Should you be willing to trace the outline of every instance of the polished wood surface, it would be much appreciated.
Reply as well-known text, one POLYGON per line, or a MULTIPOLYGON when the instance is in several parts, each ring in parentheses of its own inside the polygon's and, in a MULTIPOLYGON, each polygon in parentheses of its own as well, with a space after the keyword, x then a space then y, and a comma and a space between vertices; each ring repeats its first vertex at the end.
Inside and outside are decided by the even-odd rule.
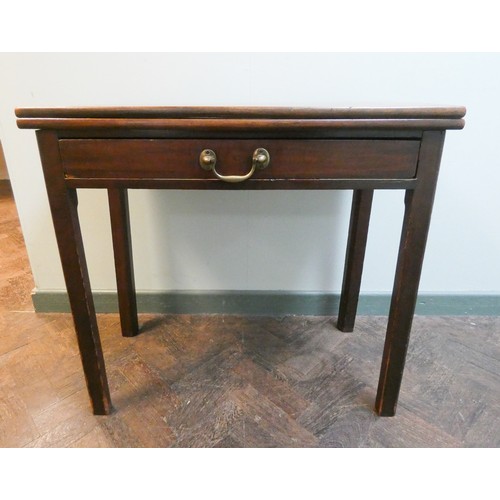
POLYGON ((327 132, 334 129, 419 130, 431 130, 462 129, 465 122, 461 119, 435 119, 429 118, 419 119, 340 119, 336 120, 324 119, 297 120, 291 119, 277 119, 273 121, 266 119, 235 119, 231 118, 217 119, 164 119, 104 118, 86 119, 74 118, 20 118, 17 125, 21 128, 39 128, 57 130, 65 129, 69 130, 82 129, 96 130, 101 129, 167 129, 179 132, 190 130, 198 134, 203 133, 221 132, 225 133, 246 131, 263 134, 269 131, 300 134, 327 132))
POLYGON ((420 145, 420 141, 412 140, 391 141, 387 140, 271 140, 265 139, 247 140, 195 139, 156 140, 90 139, 63 139, 58 143, 65 174, 68 178, 185 179, 214 179, 213 173, 202 169, 199 164, 199 155, 205 149, 215 150, 217 157, 217 170, 224 175, 242 175, 250 169, 252 154, 258 148, 264 148, 269 151, 271 160, 269 166, 261 170, 257 170, 247 184, 253 183, 258 179, 376 179, 411 179, 415 175, 420 145))
POLYGON ((193 106, 174 106, 130 107, 91 107, 69 108, 16 108, 16 115, 20 118, 48 117, 55 118, 222 118, 226 117, 275 119, 279 118, 286 119, 317 119, 321 118, 330 119, 413 119, 422 118, 445 119, 461 119, 465 114, 465 107, 431 107, 379 108, 321 108, 289 107, 249 107, 239 106, 229 107, 207 106, 203 107, 193 106))
POLYGON ((389 317, 376 402, 376 410, 380 416, 394 416, 401 383, 417 296, 420 277, 431 216, 445 133, 433 131, 424 133, 419 164, 419 183, 415 189, 407 191, 405 197, 405 211, 389 317))
POLYGON ((77 193, 75 189, 67 189, 64 182, 64 178, 60 175, 61 169, 57 135, 53 131, 37 131, 37 136, 45 177, 50 207, 61 261, 80 351, 84 372, 93 409, 95 414, 109 414, 112 409, 104 361, 98 329, 83 244, 77 209, 77 193))
POLYGON ((337 327, 344 332, 352 332, 354 328, 356 314, 360 290, 364 260, 373 196, 373 190, 354 190, 353 195, 350 223, 347 244, 346 256, 339 309, 339 315, 337 323, 337 327))
POLYGON ((464 127, 465 107, 403 108, 317 108, 227 107, 153 107, 146 108, 110 107, 108 108, 16 108, 17 121, 19 128, 70 129, 99 129, 103 128, 126 129, 161 129, 206 131, 259 131, 282 130, 295 133, 335 129, 430 129, 459 129, 464 127))
POLYGON ((139 328, 137 316, 137 307, 133 261, 131 234, 128 201, 128 193, 126 189, 108 189, 108 196, 109 202, 116 276, 118 300, 121 320, 122 335, 128 337, 136 336, 139 332, 139 328))
POLYGON ((186 189, 353 189, 358 206, 353 209, 338 327, 344 330, 353 329, 359 291, 373 189, 406 189, 406 208, 376 404, 377 413, 382 416, 394 415, 401 384, 442 150, 446 130, 463 128, 465 108, 348 109, 246 108, 102 108, 16 110, 19 128, 37 128, 42 164, 89 392, 95 413, 108 414, 112 410, 76 208, 76 188, 105 187, 109 194, 122 327, 125 336, 133 336, 137 330, 131 245, 125 190, 137 187, 186 189), (238 176, 249 171, 252 151, 258 147, 269 149, 271 164, 244 182, 229 183, 219 174, 238 176), (207 172, 198 165, 199 154, 205 149, 216 149, 220 159, 218 178, 213 178, 215 171, 207 172))

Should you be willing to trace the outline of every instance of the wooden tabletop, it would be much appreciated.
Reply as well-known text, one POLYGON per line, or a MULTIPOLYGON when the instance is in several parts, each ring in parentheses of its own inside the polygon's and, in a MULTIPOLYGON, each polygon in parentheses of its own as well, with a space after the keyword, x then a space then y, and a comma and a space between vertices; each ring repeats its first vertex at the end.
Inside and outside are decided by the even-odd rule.
POLYGON ((423 107, 401 108, 311 108, 287 107, 175 107, 86 107, 64 108, 16 108, 17 123, 20 128, 59 129, 92 128, 173 128, 184 127, 209 129, 232 128, 238 127, 249 129, 275 127, 292 129, 297 127, 332 128, 360 128, 429 129, 462 129, 465 123, 463 119, 466 111, 464 107, 423 107))

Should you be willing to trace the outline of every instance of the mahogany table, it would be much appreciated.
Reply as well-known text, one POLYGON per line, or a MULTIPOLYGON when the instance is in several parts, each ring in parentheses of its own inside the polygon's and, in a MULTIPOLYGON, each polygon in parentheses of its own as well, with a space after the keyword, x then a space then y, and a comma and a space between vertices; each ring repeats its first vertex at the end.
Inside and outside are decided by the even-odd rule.
POLYGON ((347 189, 354 190, 345 265, 337 327, 343 331, 353 331, 358 300, 371 206, 374 189, 405 189, 405 211, 375 408, 380 416, 394 416, 399 393, 417 294, 441 156, 446 130, 463 128, 465 108, 319 109, 305 108, 179 107, 16 109, 19 128, 38 129, 36 133, 54 226, 90 399, 95 414, 110 414, 112 407, 83 246, 77 208, 77 188, 103 188, 108 190, 122 334, 130 337, 139 333, 132 258, 127 192, 130 188, 153 189, 347 189))

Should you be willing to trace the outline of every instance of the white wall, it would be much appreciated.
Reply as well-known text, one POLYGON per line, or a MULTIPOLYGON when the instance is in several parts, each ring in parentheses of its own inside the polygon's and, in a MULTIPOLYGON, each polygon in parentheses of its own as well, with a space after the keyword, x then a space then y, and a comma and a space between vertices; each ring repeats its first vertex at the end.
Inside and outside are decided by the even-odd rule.
MULTIPOLYGON (((28 106, 177 105, 409 106, 414 105, 465 105, 468 109, 464 131, 448 131, 420 291, 435 292, 500 292, 500 196, 500 156, 498 152, 500 104, 500 54, 323 54, 241 54, 0 54, 0 132, 36 284, 41 290, 56 290, 64 287, 42 176, 34 132, 16 129, 14 107, 28 106)), ((131 205, 137 287, 141 290, 187 289, 319 290, 338 291, 340 287, 350 204, 350 192, 227 192, 133 191, 131 205)), ((378 192, 375 197, 363 283, 365 292, 382 292, 391 290, 403 207, 401 192, 378 192)), ((113 289, 115 285, 105 192, 80 192, 81 217, 93 288, 103 290, 113 289)))

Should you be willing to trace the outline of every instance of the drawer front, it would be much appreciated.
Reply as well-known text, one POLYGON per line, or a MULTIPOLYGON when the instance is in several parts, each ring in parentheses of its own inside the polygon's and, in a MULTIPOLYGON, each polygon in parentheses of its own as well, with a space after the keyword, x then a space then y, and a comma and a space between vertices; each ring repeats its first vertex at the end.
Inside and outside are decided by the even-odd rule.
POLYGON ((214 173, 201 168, 199 162, 200 153, 207 148, 213 150, 217 155, 216 170, 221 175, 246 175, 252 167, 252 155, 257 148, 265 148, 270 154, 270 163, 265 169, 255 171, 250 180, 289 179, 305 180, 316 179, 408 179, 415 177, 420 144, 419 140, 379 140, 375 139, 343 140, 330 140, 202 139, 63 139, 58 142, 65 174, 68 178, 129 179, 156 179, 207 180, 214 179, 214 173))

